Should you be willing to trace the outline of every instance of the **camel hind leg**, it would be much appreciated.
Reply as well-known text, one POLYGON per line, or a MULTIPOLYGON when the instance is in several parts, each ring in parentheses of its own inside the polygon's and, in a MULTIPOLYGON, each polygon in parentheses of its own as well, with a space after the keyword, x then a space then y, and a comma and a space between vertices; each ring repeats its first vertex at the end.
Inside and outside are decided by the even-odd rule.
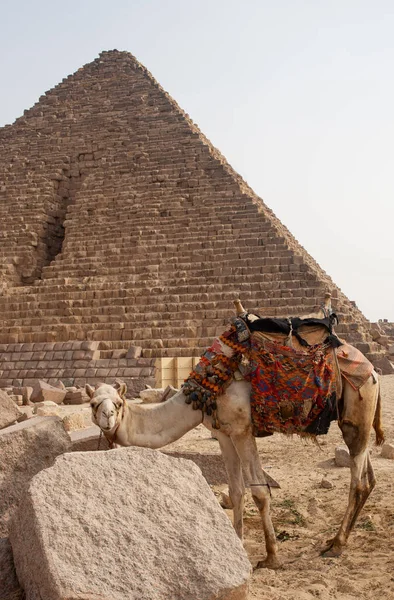
POLYGON ((344 386, 343 398, 344 404, 339 424, 345 442, 349 448, 351 477, 349 497, 348 504, 340 527, 335 537, 327 542, 327 547, 321 552, 326 556, 339 556, 347 542, 350 533, 364 504, 375 486, 375 478, 368 447, 372 427, 376 421, 376 413, 378 406, 379 385, 370 377, 369 379, 359 391, 355 390, 346 382, 344 386))

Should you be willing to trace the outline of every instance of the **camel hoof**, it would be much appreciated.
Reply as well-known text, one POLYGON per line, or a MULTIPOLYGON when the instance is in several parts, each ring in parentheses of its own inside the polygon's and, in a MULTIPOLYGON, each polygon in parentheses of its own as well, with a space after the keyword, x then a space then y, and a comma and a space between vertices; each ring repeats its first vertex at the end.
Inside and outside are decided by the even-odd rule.
POLYGON ((337 544, 335 538, 334 539, 328 540, 327 539, 326 546, 322 550, 320 554, 321 554, 322 557, 327 558, 334 558, 338 557, 342 554, 343 548, 343 547, 337 544))
POLYGON ((258 562, 254 570, 265 568, 276 570, 282 567, 282 564, 276 556, 272 556, 268 557, 264 560, 258 562))

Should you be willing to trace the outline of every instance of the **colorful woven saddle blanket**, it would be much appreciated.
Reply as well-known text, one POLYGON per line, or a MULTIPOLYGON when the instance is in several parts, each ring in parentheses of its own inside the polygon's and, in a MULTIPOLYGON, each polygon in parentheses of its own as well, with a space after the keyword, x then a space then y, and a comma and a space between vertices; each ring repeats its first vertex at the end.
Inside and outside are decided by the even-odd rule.
POLYGON ((331 421, 337 418, 337 392, 338 374, 332 346, 328 343, 319 344, 300 351, 260 337, 252 334, 250 345, 250 371, 245 373, 245 378, 251 382, 251 413, 254 435, 261 436, 277 432, 289 434, 319 435, 327 433, 331 421))
MULTIPOLYGON (((187 397, 186 401, 213 418, 213 426, 219 428, 216 412, 217 408, 217 397, 223 393, 237 371, 251 383, 251 413, 254 436, 265 436, 276 432, 314 436, 327 433, 331 421, 337 418, 337 402, 340 386, 340 376, 334 354, 336 346, 340 350, 342 342, 324 324, 323 341, 313 345, 291 342, 292 346, 283 344, 283 340, 288 338, 292 328, 285 332, 269 332, 256 329, 251 331, 250 324, 244 318, 236 317, 231 327, 210 346, 183 385, 183 391, 187 397), (229 358, 223 350, 223 344, 231 349, 233 355, 229 358)), ((312 327, 321 327, 321 323, 313 323, 312 327)), ((359 353, 365 364, 366 359, 359 353)), ((366 372, 365 368, 362 374, 365 378, 366 372)))

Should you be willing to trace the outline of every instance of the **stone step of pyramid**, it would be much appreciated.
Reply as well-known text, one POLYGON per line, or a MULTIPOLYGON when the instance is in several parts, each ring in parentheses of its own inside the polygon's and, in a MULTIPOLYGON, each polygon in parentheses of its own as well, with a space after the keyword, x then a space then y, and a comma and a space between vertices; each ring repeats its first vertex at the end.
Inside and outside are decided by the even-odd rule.
MULTIPOLYGON (((213 308, 209 311, 203 304, 195 302, 186 303, 182 305, 182 311, 168 312, 168 305, 155 304, 147 307, 150 309, 137 311, 134 305, 127 313, 122 305, 116 306, 112 305, 106 306, 77 308, 51 309, 32 311, 27 311, 25 318, 19 314, 18 319, 10 318, 3 321, 3 332, 7 328, 40 327, 46 325, 50 327, 61 324, 78 324, 82 325, 92 323, 122 323, 123 328, 128 322, 136 327, 160 326, 167 323, 181 323, 184 328, 191 324, 199 328, 211 323, 227 324, 230 318, 226 300, 212 303, 213 308)), ((347 315, 340 316, 340 322, 336 328, 339 335, 352 333, 356 335, 358 331, 352 322, 346 322, 347 315)), ((261 305, 259 314, 269 316, 270 309, 261 310, 261 305)), ((301 305, 294 304, 294 314, 301 305)), ((279 300, 275 307, 281 306, 279 300)), ((306 305, 304 301, 302 305, 305 309, 306 305)), ((309 306, 313 308, 313 301, 309 306)))
POLYGON ((50 279, 50 273, 58 271, 67 271, 71 269, 83 269, 90 266, 106 266, 117 267, 121 265, 128 268, 142 268, 146 266, 159 266, 164 261, 175 266, 185 265, 185 268, 193 268, 197 264, 213 259, 226 262, 234 260, 241 261, 248 265, 253 264, 253 261, 264 260, 270 258, 274 259, 289 258, 294 265, 298 260, 289 249, 272 249, 264 247, 248 247, 240 251, 231 244, 225 247, 209 248, 204 247, 198 248, 185 248, 181 256, 174 255, 174 250, 165 245, 162 252, 156 244, 154 250, 147 256, 146 250, 137 253, 129 251, 124 255, 120 254, 118 248, 115 253, 108 249, 106 255, 100 259, 97 253, 88 256, 82 255, 78 257, 64 258, 49 266, 44 268, 46 279, 50 279))
MULTIPOLYGON (((122 274, 125 278, 129 275, 137 275, 149 273, 164 273, 178 270, 204 272, 208 270, 209 264, 214 257, 212 255, 211 260, 200 261, 195 259, 192 263, 189 259, 168 262, 164 261, 160 264, 154 265, 125 263, 121 260, 115 260, 108 266, 104 261, 94 266, 85 266, 82 264, 73 268, 66 265, 58 265, 56 269, 56 273, 58 277, 63 274, 68 277, 72 278, 76 278, 79 273, 82 276, 90 276, 98 274, 102 276, 110 275, 115 273, 118 278, 119 270, 122 269, 122 274)), ((259 272, 266 267, 275 265, 281 268, 292 265, 294 267, 294 258, 288 255, 280 256, 273 257, 257 257, 252 259, 236 258, 229 256, 222 258, 223 270, 231 273, 233 269, 242 269, 247 273, 259 272)))
POLYGON ((165 280, 159 282, 144 280, 137 283, 129 278, 125 281, 111 280, 107 277, 104 282, 93 280, 81 284, 80 280, 76 280, 74 285, 69 283, 64 286, 64 280, 59 280, 59 284, 43 285, 30 293, 26 294, 24 289, 14 288, 9 296, 0 297, 0 307, 5 310, 20 309, 26 304, 31 308, 39 303, 46 307, 45 302, 66 300, 81 301, 88 300, 93 303, 101 298, 103 303, 107 303, 105 299, 128 298, 136 304, 152 303, 156 299, 179 302, 181 298, 186 302, 191 300, 208 302, 212 300, 226 300, 230 308, 237 293, 241 294, 243 300, 249 303, 252 296, 255 304, 253 308, 267 301, 272 302, 280 298, 307 297, 308 311, 311 303, 319 304, 316 300, 316 294, 321 294, 321 287, 314 281, 310 280, 310 287, 306 290, 292 281, 290 271, 286 274, 281 272, 274 276, 277 281, 267 281, 267 274, 251 275, 247 274, 238 281, 236 286, 227 286, 228 278, 219 273, 213 276, 213 284, 207 288, 207 275, 200 277, 190 277, 183 282, 179 277, 175 288, 169 288, 165 280))
MULTIPOLYGON (((119 320, 151 322, 165 320, 184 320, 203 321, 210 318, 229 319, 229 299, 218 294, 212 294, 206 298, 196 294, 184 294, 181 298, 177 296, 169 297, 163 294, 155 294, 130 298, 130 304, 126 307, 124 296, 116 301, 110 297, 100 302, 96 299, 88 299, 84 303, 81 299, 78 304, 73 301, 51 301, 38 305, 29 304, 16 307, 15 313, 9 310, 7 318, 3 320, 3 326, 24 325, 38 320, 38 324, 54 317, 65 320, 69 318, 78 322, 88 322, 96 317, 103 318, 113 321, 119 320)), ((261 300, 256 296, 248 295, 245 299, 251 307, 252 311, 263 316, 278 316, 297 315, 300 308, 314 310, 315 306, 315 301, 313 296, 306 298, 300 294, 289 296, 284 295, 261 300), (274 310, 281 314, 273 315, 274 310)), ((349 315, 339 313, 341 325, 346 323, 349 315)))
MULTIPOLYGON (((23 339, 31 343, 38 342, 52 338, 64 341, 70 341, 70 332, 82 339, 91 339, 96 341, 107 340, 117 340, 128 341, 131 345, 142 346, 146 350, 152 348, 196 348, 203 349, 205 344, 221 333, 226 327, 220 322, 200 327, 188 326, 181 326, 153 327, 148 323, 131 324, 115 322, 111 323, 111 329, 106 329, 108 322, 85 324, 55 323, 48 325, 33 325, 29 327, 29 334, 25 333, 21 327, 5 328, 0 339, 1 343, 19 343, 23 339)), ((350 344, 365 343, 365 337, 357 331, 349 333, 341 333, 339 337, 344 337, 350 344)), ((156 355, 161 356, 160 352, 156 355)))
MULTIPOLYGON (((29 320, 50 318, 54 316, 82 317, 87 316, 89 318, 95 315, 106 315, 118 320, 122 318, 131 319, 139 319, 138 315, 149 322, 163 319, 192 319, 197 322, 202 319, 213 318, 229 319, 229 307, 237 294, 213 292, 209 294, 199 294, 196 289, 191 293, 169 296, 158 290, 153 293, 148 293, 142 289, 140 295, 128 295, 122 292, 117 299, 110 291, 106 294, 102 293, 98 299, 85 292, 77 299, 63 295, 61 299, 51 296, 44 302, 30 302, 26 299, 20 303, 15 302, 11 310, 6 304, 3 309, 7 311, 7 318, 3 320, 3 325, 22 324, 23 319, 29 320)), ((282 289, 278 295, 265 298, 261 293, 243 290, 242 297, 243 301, 251 311, 264 316, 280 316, 297 315, 301 307, 312 312, 316 306, 314 293, 308 297, 300 290, 293 290, 287 295, 282 289)), ((339 312, 340 327, 350 320, 350 316, 345 312, 339 312)))

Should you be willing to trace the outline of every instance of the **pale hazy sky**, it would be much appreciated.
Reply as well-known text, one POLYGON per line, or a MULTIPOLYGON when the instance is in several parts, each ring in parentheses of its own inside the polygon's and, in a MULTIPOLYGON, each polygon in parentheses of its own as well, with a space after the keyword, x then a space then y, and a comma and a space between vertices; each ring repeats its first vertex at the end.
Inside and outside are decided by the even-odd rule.
POLYGON ((116 0, 69 0, 65 3, 54 0, 15 0, 6 4, 3 0, 0 13, 0 126, 12 122, 38 100, 39 96, 106 49, 129 50, 143 63, 302 244, 369 319, 386 318, 394 322, 394 78, 394 2, 390 0, 116 0))

